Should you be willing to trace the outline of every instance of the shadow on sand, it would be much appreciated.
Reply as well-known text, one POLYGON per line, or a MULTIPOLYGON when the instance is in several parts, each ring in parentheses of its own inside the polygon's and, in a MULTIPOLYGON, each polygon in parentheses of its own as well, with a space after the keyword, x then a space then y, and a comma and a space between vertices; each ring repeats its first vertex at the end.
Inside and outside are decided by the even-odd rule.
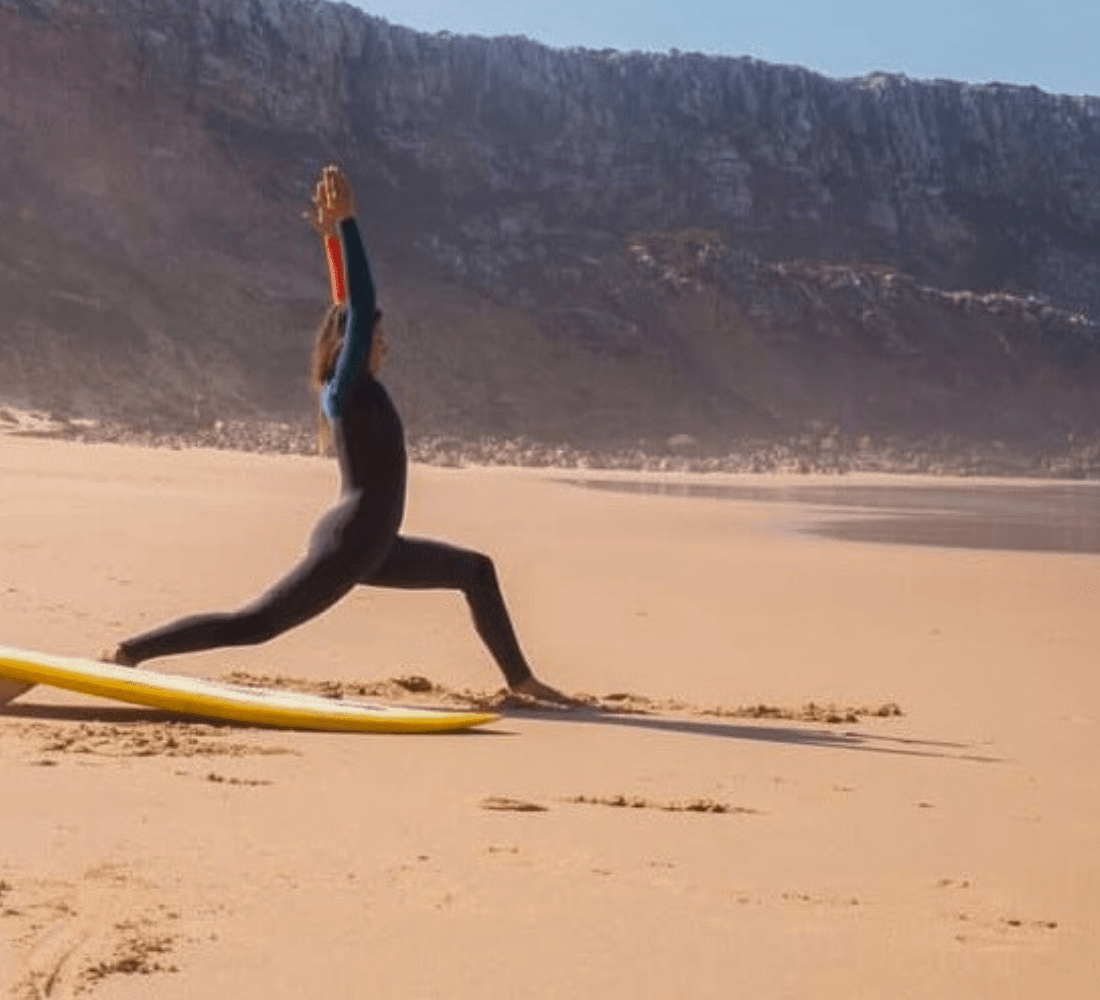
MULTIPOLYGON (((512 720, 534 720, 559 724, 615 726, 671 734, 802 747, 917 757, 950 759, 980 763, 1007 763, 1005 759, 980 753, 970 744, 887 736, 850 730, 836 730, 811 723, 779 725, 750 722, 736 723, 718 719, 669 717, 583 708, 570 710, 509 706, 499 710, 501 717, 495 728, 478 727, 447 733, 430 734, 433 738, 452 737, 498 737, 519 735, 516 731, 498 728, 512 720)), ((112 724, 202 724, 220 728, 271 732, 288 731, 236 722, 128 706, 65 706, 28 703, 7 705, 0 713, 0 718, 16 718, 28 720, 112 724)))
POLYGON ((825 728, 813 723, 780 725, 751 722, 735 723, 720 719, 688 718, 621 713, 605 710, 551 710, 520 708, 502 711, 503 718, 528 718, 561 723, 608 725, 674 734, 840 750, 922 757, 955 759, 981 763, 1007 763, 1005 759, 980 753, 970 744, 887 736, 863 732, 825 728))

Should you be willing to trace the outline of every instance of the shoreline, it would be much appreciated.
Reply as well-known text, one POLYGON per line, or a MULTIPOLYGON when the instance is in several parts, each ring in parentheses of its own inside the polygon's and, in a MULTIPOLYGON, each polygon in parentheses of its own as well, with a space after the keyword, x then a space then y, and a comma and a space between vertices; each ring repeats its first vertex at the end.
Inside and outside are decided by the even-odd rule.
MULTIPOLYGON (((1100 439, 1070 443, 1061 452, 1014 448, 1002 442, 983 443, 945 437, 937 441, 906 441, 895 435, 876 441, 866 434, 850 439, 835 432, 802 434, 779 440, 737 442, 725 453, 705 449, 689 435, 675 435, 663 443, 643 442, 633 446, 601 447, 485 435, 476 439, 445 435, 409 434, 407 443, 410 461, 443 468, 504 467, 594 472, 827 476, 881 474, 888 475, 1084 482, 1100 480, 1100 439)), ((206 448, 257 454, 312 456, 317 454, 316 433, 308 425, 273 421, 217 421, 205 427, 160 427, 87 419, 74 419, 0 406, 0 436, 94 444, 107 443, 154 449, 184 450, 206 448)))

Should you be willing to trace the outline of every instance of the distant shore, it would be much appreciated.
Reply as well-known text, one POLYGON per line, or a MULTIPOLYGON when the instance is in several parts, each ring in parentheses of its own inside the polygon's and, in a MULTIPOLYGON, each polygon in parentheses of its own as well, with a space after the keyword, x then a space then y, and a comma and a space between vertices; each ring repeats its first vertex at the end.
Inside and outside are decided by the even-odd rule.
MULTIPOLYGON (((954 437, 909 440, 898 436, 845 435, 829 429, 809 431, 783 439, 735 441, 725 453, 702 445, 687 433, 640 441, 636 446, 591 446, 488 435, 475 436, 410 433, 408 444, 411 460, 437 467, 496 466, 682 473, 821 474, 873 473, 1087 480, 1100 480, 1100 435, 1087 440, 1069 439, 1058 451, 1018 446, 999 441, 983 442, 954 437)), ((263 454, 309 455, 317 453, 317 431, 307 424, 266 420, 219 420, 188 427, 105 420, 78 419, 0 406, 0 434, 88 443, 115 443, 141 447, 174 449, 205 448, 263 454)))

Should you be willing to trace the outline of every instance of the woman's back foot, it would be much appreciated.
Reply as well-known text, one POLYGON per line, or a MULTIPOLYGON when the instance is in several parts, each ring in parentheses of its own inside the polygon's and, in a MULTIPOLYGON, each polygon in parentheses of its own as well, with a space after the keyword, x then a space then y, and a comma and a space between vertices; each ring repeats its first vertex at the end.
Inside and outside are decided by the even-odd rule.
POLYGON ((542 703, 571 708, 581 707, 584 703, 538 680, 535 676, 531 676, 510 687, 511 693, 542 703))

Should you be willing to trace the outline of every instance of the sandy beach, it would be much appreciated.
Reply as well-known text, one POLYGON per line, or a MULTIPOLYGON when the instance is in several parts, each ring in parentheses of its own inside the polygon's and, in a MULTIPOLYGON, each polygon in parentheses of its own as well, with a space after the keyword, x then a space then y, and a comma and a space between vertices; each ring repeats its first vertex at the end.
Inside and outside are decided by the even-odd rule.
MULTIPOLYGON (((216 726, 44 688, 29 691, 0 714, 0 991, 13 998, 437 998, 890 998, 1094 998, 1100 976, 1100 614, 1100 556, 865 543, 799 533, 808 508, 792 503, 584 490, 549 470, 412 468, 405 530, 482 548, 493 555, 524 647, 542 678, 593 703, 577 713, 511 709, 487 729, 446 736, 360 736, 216 726)), ((0 644, 84 657, 170 616, 243 603, 292 563, 337 486, 333 463, 317 458, 77 444, 0 435, 0 644)), ((158 669, 217 678, 244 677, 316 690, 381 690, 415 704, 498 703, 501 681, 458 596, 362 590, 316 621, 264 646, 157 661, 158 669), (432 682, 428 692, 405 691, 410 675, 432 682)), ((735 479, 773 487, 782 476, 735 479)))

